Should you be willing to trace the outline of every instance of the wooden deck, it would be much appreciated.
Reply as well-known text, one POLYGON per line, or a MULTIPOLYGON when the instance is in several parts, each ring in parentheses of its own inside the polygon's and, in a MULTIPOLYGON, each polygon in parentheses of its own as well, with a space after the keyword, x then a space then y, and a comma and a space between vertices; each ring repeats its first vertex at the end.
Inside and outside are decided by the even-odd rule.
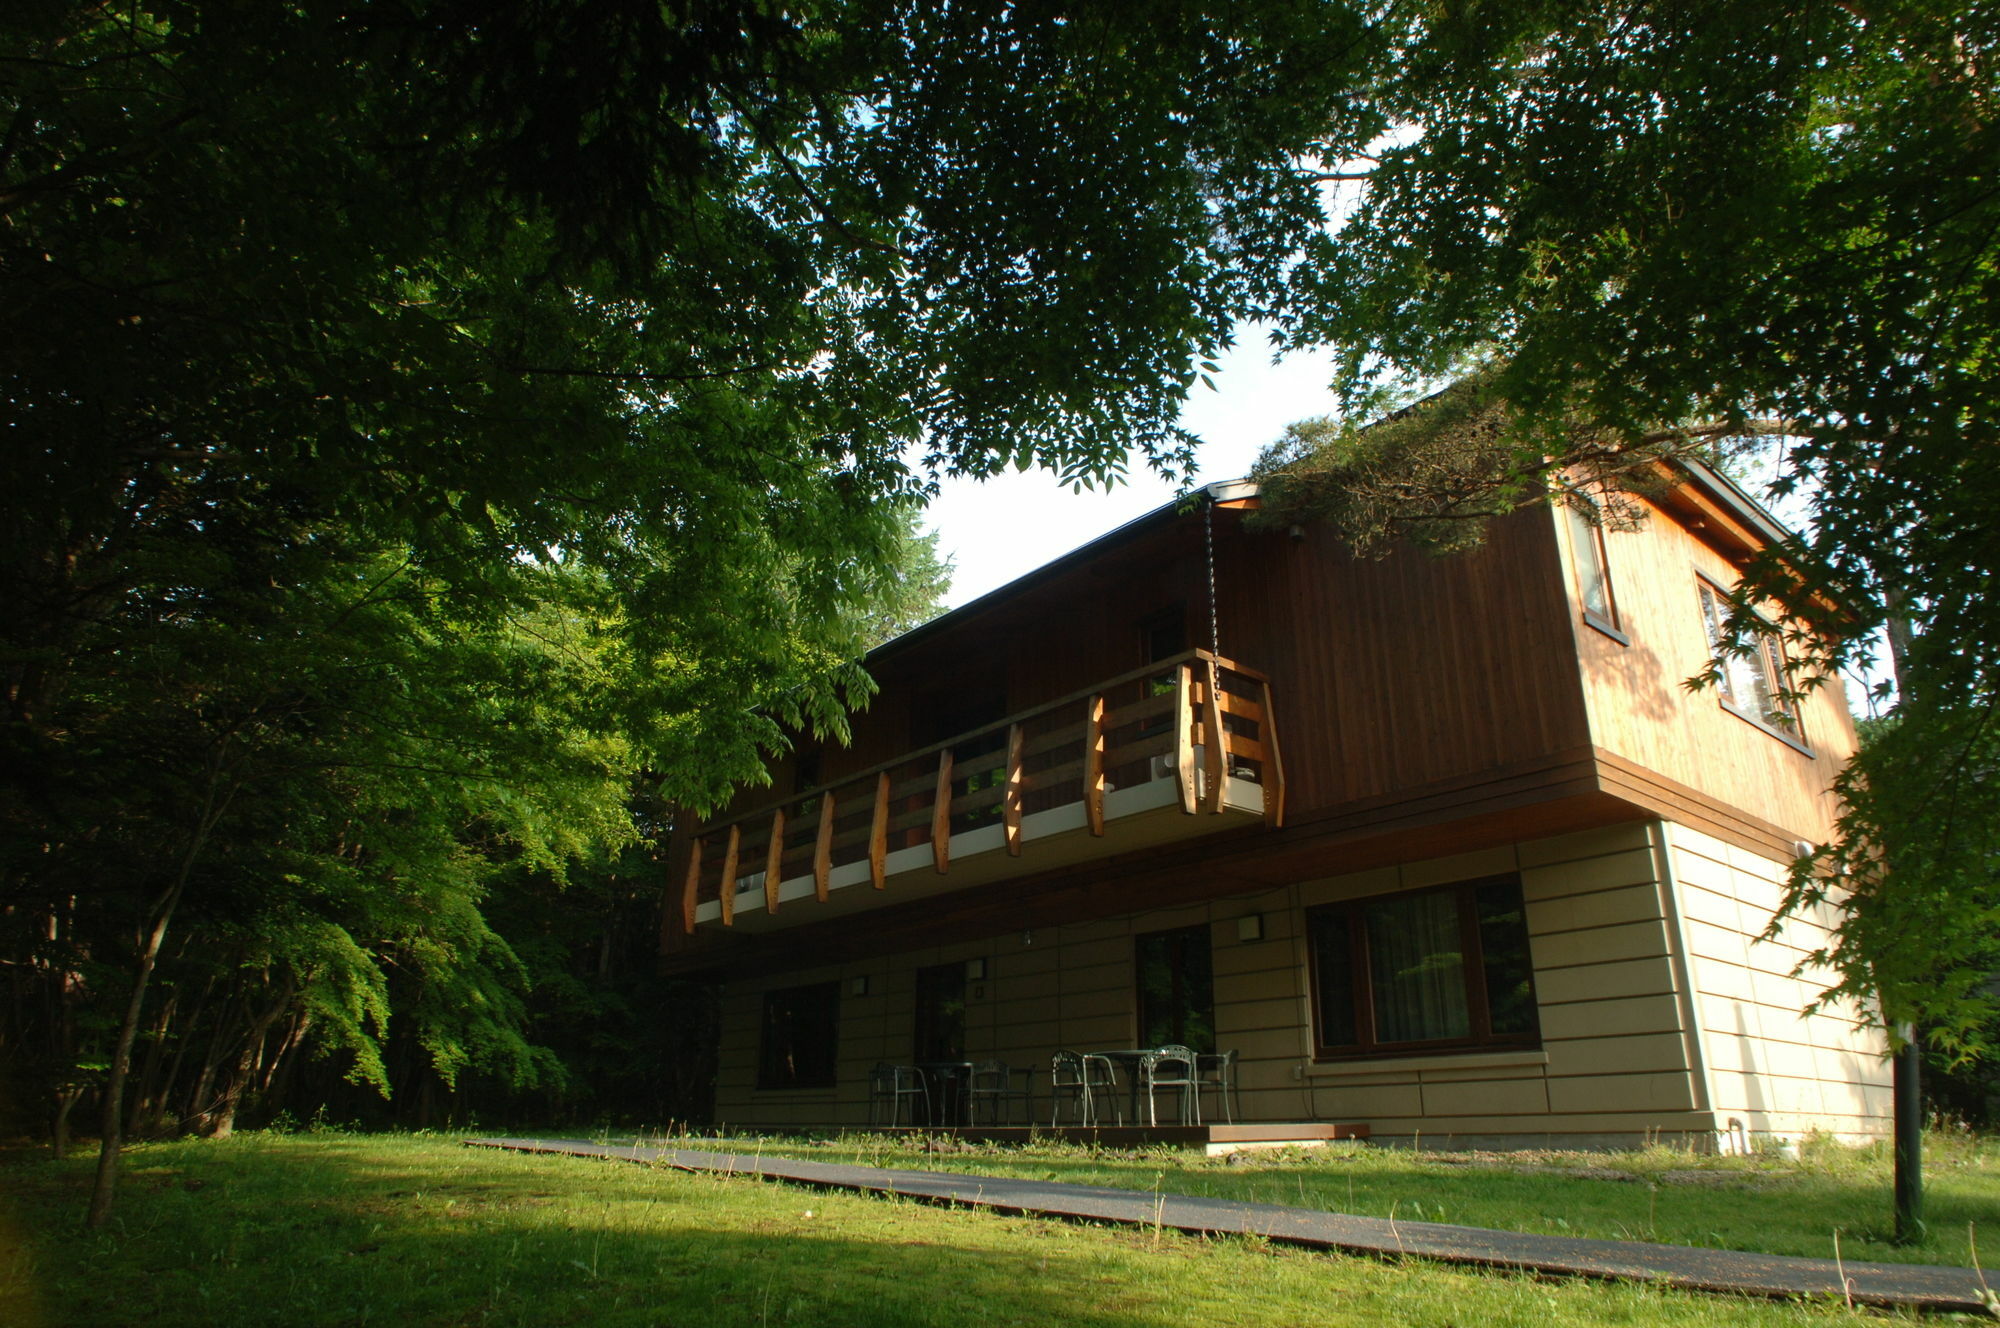
POLYGON ((1135 1148, 1158 1144, 1204 1147, 1212 1156, 1245 1149, 1293 1146, 1312 1147, 1338 1140, 1366 1140, 1371 1130, 1367 1124, 1315 1122, 1258 1122, 1253 1123, 1186 1125, 1051 1126, 1043 1125, 944 1127, 910 1126, 882 1127, 840 1127, 841 1135, 921 1135, 973 1143, 1022 1143, 1044 1141, 1091 1144, 1112 1148, 1135 1148))

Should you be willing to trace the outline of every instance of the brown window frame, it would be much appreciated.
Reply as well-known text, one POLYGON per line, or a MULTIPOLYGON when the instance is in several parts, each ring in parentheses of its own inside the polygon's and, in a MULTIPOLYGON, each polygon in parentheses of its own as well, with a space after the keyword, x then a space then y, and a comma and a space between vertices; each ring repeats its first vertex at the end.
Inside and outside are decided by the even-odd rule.
MULTIPOLYGON (((1697 599, 1704 639, 1716 669, 1716 694, 1721 708, 1807 756, 1814 755, 1805 735, 1799 704, 1790 694, 1790 664, 1781 638, 1775 630, 1759 634, 1753 659, 1783 720, 1778 722, 1757 711, 1753 702, 1736 696, 1729 667, 1743 656, 1723 654, 1720 642, 1731 593, 1709 574, 1696 571, 1697 599)), ((1769 619, 1756 612, 1759 622, 1772 626, 1769 619)))
POLYGON ((1575 556, 1576 587, 1584 624, 1628 647, 1631 641, 1623 628, 1605 540, 1601 509, 1594 503, 1589 504, 1595 517, 1587 514, 1573 502, 1565 502, 1575 556), (1593 570, 1602 587, 1603 599, 1609 614, 1596 613, 1590 606, 1586 575, 1593 570), (1592 568, 1584 566, 1587 558, 1592 568))
MULTIPOLYGON (((1538 1049, 1542 1043, 1532 961, 1529 956, 1528 985, 1535 1027, 1527 1032, 1497 1034, 1492 1031, 1483 942, 1479 929, 1477 894, 1481 888, 1505 882, 1521 893, 1519 874, 1508 873, 1413 890, 1388 892, 1306 909, 1306 927, 1311 1004, 1310 1013, 1314 1060, 1323 1062, 1467 1052, 1538 1049), (1456 894, 1466 1002, 1472 1033, 1466 1037, 1381 1042, 1374 1039, 1375 1018, 1371 964, 1364 917, 1365 909, 1382 900, 1433 894, 1456 894), (1349 960, 1353 1021, 1358 1040, 1343 1045, 1323 1042, 1321 951, 1316 919, 1337 914, 1345 916, 1350 951, 1349 960)), ((1524 895, 1523 942, 1527 942, 1524 895)))

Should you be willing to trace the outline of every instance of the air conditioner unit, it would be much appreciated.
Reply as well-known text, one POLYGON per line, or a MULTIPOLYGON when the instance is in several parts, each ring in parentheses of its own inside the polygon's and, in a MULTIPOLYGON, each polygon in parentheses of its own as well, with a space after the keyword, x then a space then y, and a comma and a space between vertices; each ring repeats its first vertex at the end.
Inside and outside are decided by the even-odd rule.
MULTIPOLYGON (((1178 772, 1175 761, 1169 753, 1151 757, 1149 779, 1178 778, 1178 772)), ((1192 749, 1192 758, 1198 797, 1205 795, 1205 768, 1203 763, 1204 747, 1198 743, 1192 749)))

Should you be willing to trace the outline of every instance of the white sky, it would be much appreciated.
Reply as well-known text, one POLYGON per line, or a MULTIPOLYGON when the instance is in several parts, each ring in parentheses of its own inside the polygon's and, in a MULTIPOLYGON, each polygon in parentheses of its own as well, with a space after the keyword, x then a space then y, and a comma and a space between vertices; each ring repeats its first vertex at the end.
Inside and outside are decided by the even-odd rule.
MULTIPOLYGON (((1129 482, 1109 491, 1098 489, 1075 494, 1045 471, 1012 472, 987 480, 947 480, 927 510, 925 528, 939 532, 939 552, 956 563, 947 607, 962 605, 1173 499, 1177 490, 1136 461, 1129 482)), ((1197 484, 1239 478, 1247 473, 1258 454, 1292 422, 1332 411, 1330 354, 1293 354, 1274 365, 1267 339, 1261 329, 1244 328, 1235 347, 1220 358, 1213 391, 1198 384, 1180 420, 1202 440, 1197 484)))

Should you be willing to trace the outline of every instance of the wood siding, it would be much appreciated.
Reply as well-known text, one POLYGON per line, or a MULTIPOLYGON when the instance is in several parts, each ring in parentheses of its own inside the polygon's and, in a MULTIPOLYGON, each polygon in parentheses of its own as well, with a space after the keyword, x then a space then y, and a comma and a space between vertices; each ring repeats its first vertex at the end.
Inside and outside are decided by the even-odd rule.
POLYGON ((1662 777, 1777 827, 1790 838, 1820 842, 1830 837, 1837 808, 1829 790, 1834 776, 1854 750, 1855 734, 1839 679, 1811 692, 1802 707, 1801 728, 1808 755, 1724 708, 1715 689, 1690 690, 1686 683, 1709 666, 1710 650, 1697 592, 1698 578, 1705 576, 1726 588, 1736 583, 1739 571, 1719 549, 1660 509, 1648 505, 1649 518, 1634 530, 1603 532, 1606 558, 1626 645, 1585 623, 1576 585, 1574 537, 1565 522, 1563 542, 1569 621, 1595 745, 1634 768, 1613 773, 1631 795, 1669 812, 1645 790, 1647 772, 1662 777))

